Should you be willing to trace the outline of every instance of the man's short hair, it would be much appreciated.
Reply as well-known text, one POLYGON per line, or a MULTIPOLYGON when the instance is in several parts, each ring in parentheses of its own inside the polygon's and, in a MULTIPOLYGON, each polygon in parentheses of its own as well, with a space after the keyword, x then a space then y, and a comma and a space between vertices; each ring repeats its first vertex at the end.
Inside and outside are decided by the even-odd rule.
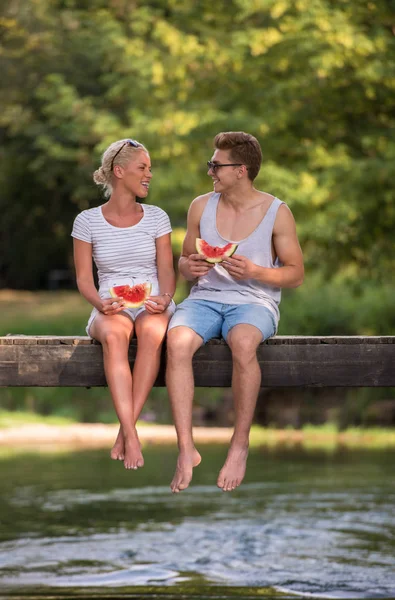
POLYGON ((248 170, 248 176, 251 181, 255 179, 259 172, 262 161, 262 151, 258 140, 253 136, 244 132, 221 132, 216 135, 214 139, 214 148, 221 150, 229 150, 232 162, 241 163, 247 166, 248 170))

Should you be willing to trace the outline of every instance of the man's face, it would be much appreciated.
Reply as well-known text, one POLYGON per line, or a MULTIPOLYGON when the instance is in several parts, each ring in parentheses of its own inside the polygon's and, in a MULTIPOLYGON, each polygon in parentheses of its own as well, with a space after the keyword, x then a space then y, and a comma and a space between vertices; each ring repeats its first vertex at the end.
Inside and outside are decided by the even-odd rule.
POLYGON ((226 150, 220 150, 216 149, 210 161, 215 164, 209 167, 208 171, 208 175, 212 178, 213 182, 214 191, 219 192, 229 188, 237 181, 237 175, 239 168, 238 166, 219 166, 224 165, 235 164, 230 155, 230 151, 226 150))

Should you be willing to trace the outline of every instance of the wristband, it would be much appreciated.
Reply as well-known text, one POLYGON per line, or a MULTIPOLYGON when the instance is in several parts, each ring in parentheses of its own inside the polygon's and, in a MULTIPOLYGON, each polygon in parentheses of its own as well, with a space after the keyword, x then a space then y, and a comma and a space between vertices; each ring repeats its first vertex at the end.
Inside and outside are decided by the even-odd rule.
POLYGON ((172 301, 173 296, 169 293, 164 293, 160 295, 165 296, 169 296, 169 297, 172 301))

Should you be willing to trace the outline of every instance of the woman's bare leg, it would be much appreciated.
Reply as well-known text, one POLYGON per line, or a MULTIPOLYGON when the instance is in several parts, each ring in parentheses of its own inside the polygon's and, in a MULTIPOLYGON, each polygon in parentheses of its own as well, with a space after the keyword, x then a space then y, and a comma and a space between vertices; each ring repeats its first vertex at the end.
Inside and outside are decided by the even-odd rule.
MULTIPOLYGON (((124 450, 124 467, 130 469, 136 469, 143 466, 144 462, 135 426, 133 403, 133 393, 132 376, 129 364, 128 355, 129 344, 134 328, 134 324, 128 317, 121 315, 108 316, 99 314, 92 323, 90 334, 102 344, 104 368, 107 382, 121 427, 124 450)), ((121 451, 119 457, 123 455, 121 451)))
POLYGON ((169 321, 172 315, 167 312, 153 315, 146 312, 140 314, 137 318, 135 324, 136 335, 138 340, 138 346, 136 358, 133 370, 133 380, 134 418, 136 423, 155 381, 159 371, 160 365, 162 345, 165 338, 169 321))
MULTIPOLYGON (((172 315, 167 312, 154 315, 144 312, 137 317, 135 324, 135 329, 138 340, 137 354, 133 370, 133 382, 132 387, 133 401, 134 426, 138 419, 159 372, 162 346, 165 338, 168 324, 172 315)), ((117 437, 113 450, 115 454, 122 456, 123 442, 122 428, 120 428, 117 437)))

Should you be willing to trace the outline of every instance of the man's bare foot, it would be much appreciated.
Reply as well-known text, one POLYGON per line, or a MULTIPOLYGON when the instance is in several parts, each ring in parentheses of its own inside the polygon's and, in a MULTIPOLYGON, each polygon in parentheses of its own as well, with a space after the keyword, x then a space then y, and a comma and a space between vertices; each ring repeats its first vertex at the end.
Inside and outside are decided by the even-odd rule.
POLYGON ((110 453, 111 458, 114 460, 124 460, 125 456, 124 441, 123 435, 121 427, 120 426, 117 436, 116 440, 112 449, 110 453))
POLYGON ((248 446, 242 446, 234 447, 230 446, 226 460, 219 474, 217 481, 217 486, 221 488, 224 491, 231 491, 240 485, 245 475, 248 452, 248 446))
POLYGON ((176 470, 170 486, 173 493, 178 493, 188 487, 192 479, 193 472, 193 468, 199 465, 201 461, 201 456, 195 447, 190 451, 180 451, 177 462, 176 470))
POLYGON ((124 455, 124 465, 126 469, 136 469, 144 466, 144 459, 141 450, 141 445, 136 431, 133 434, 124 438, 124 455))

